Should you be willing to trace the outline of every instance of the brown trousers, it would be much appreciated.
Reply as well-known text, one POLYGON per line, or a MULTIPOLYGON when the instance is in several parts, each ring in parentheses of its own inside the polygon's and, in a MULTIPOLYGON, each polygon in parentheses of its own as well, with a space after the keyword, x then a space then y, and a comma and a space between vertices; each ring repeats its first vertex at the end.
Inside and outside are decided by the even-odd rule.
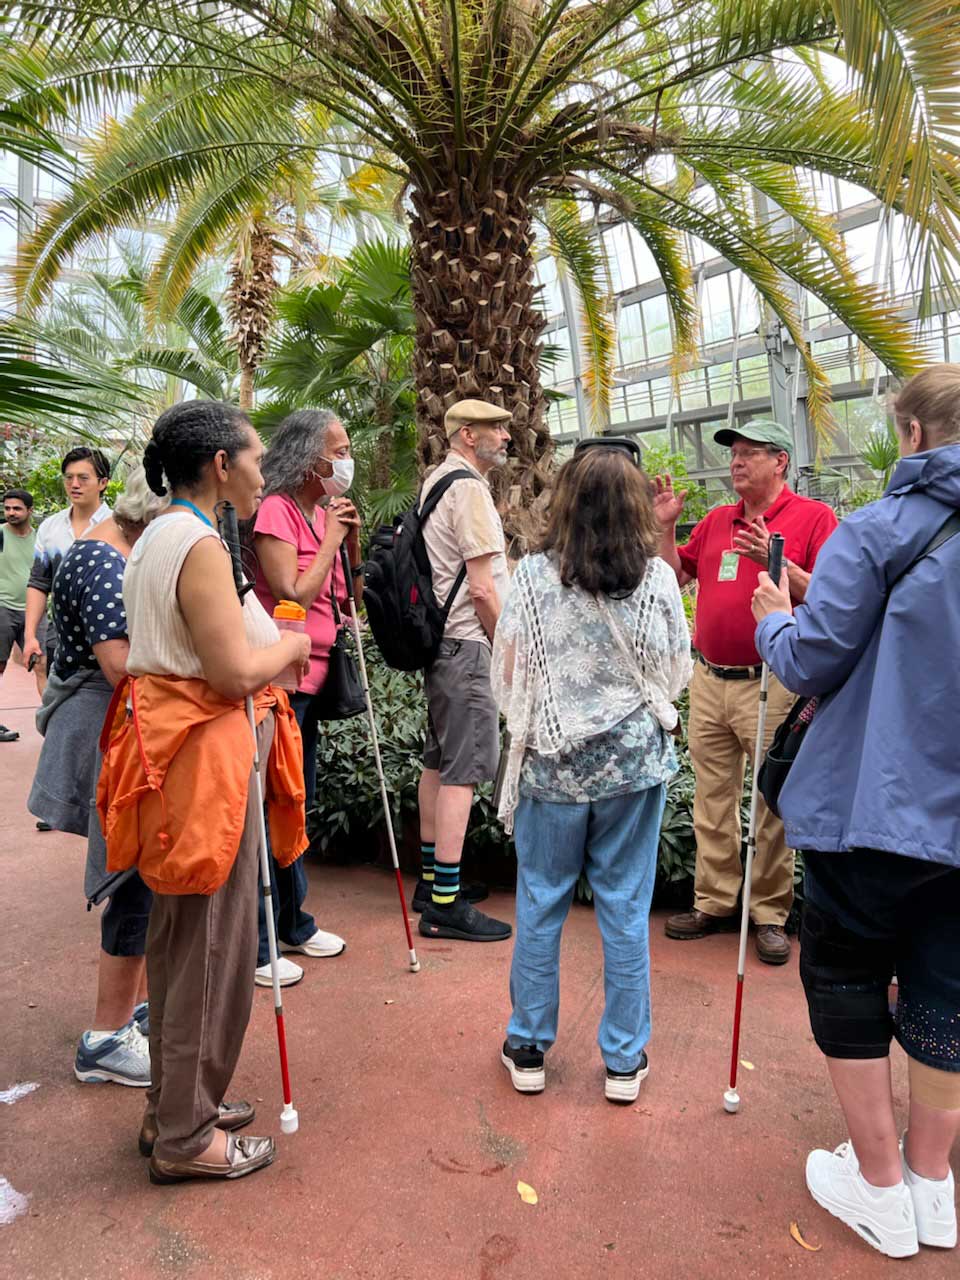
MULTIPOLYGON (((742 882, 740 803, 747 759, 753 761, 758 717, 760 680, 722 680, 697 661, 690 689, 689 748, 695 776, 694 825, 697 847, 694 907, 716 917, 734 913, 742 882)), ((782 823, 758 797, 756 854, 753 867, 750 915, 754 923, 784 925, 793 901, 794 857, 786 845, 782 823)), ((775 732, 792 705, 795 698, 771 674, 769 683, 764 749, 768 749, 775 732)))
MULTIPOLYGON (((194 1159, 210 1144, 222 1102, 236 1068, 252 1006, 258 935, 259 820, 252 772, 244 827, 234 866, 225 884, 213 895, 155 895, 146 942, 152 1084, 147 1093, 147 1110, 156 1114, 158 1137, 154 1151, 160 1159, 175 1161, 194 1159)), ((271 712, 257 729, 262 777, 273 738, 274 720, 271 712)))

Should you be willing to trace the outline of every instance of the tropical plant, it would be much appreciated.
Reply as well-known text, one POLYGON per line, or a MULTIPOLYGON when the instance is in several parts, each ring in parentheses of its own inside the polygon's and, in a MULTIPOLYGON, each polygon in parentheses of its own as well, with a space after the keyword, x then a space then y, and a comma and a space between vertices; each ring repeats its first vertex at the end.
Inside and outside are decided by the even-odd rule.
POLYGON ((686 459, 682 452, 671 450, 667 444, 647 444, 642 435, 638 440, 643 449, 642 464, 647 474, 651 476, 670 474, 677 489, 686 491, 683 514, 683 522, 696 522, 706 514, 711 505, 708 493, 704 485, 690 479, 686 459))
POLYGON ((443 453, 443 409, 463 395, 483 395, 512 409, 515 455, 502 495, 511 507, 540 502, 549 478, 549 439, 538 363, 543 322, 533 284, 534 216, 574 199, 591 212, 612 211, 635 227, 650 249, 667 287, 678 369, 696 346, 698 321, 686 238, 696 236, 741 269, 798 346, 806 375, 809 416, 823 439, 830 431, 829 381, 804 342, 799 302, 804 289, 818 297, 892 370, 909 374, 923 359, 904 321, 851 268, 834 220, 819 213, 809 180, 811 171, 858 184, 907 216, 926 304, 940 281, 952 278, 960 179, 953 131, 960 102, 960 7, 924 0, 468 0, 112 0, 107 13, 98 0, 6 0, 10 24, 51 48, 64 67, 56 86, 69 99, 96 86, 149 88, 154 106, 147 159, 136 135, 119 128, 32 243, 22 284, 27 297, 40 297, 69 251, 89 234, 160 201, 190 196, 201 180, 226 173, 235 152, 244 156, 243 179, 223 192, 218 216, 243 210, 303 153, 333 150, 392 175, 406 192, 411 237, 417 403, 424 462, 443 453), (318 112, 340 126, 337 138, 309 136, 318 112))
POLYGON ((338 267, 335 283, 289 290, 277 298, 278 329, 266 355, 258 385, 272 398, 255 413, 256 426, 267 432, 293 408, 323 406, 336 410, 349 432, 359 466, 353 491, 368 525, 390 520, 413 501, 416 484, 416 454, 415 399, 411 369, 414 323, 410 293, 409 250, 397 241, 386 239, 360 244, 338 267))
MULTIPOLYGON (((89 368, 66 369, 54 359, 44 359, 29 328, 0 325, 0 418, 9 428, 63 427, 67 421, 84 423, 98 414, 97 399, 107 396, 131 409, 137 400, 136 391, 117 376, 89 368)), ((32 103, 45 99, 48 111, 55 113, 63 104, 56 92, 44 87, 44 65, 6 36, 0 36, 0 150, 62 181, 72 174, 72 159, 54 135, 40 124, 36 112, 19 99, 29 98, 32 103)), ((30 215, 16 191, 2 192, 10 207, 0 208, 0 220, 16 220, 30 215)), ((78 433, 85 436, 88 430, 81 425, 78 433)))
MULTIPOLYGON (((46 450, 57 450, 64 439, 78 436, 103 442, 119 439, 132 442, 165 406, 182 398, 188 390, 206 399, 232 399, 239 379, 238 357, 229 342, 216 300, 199 287, 187 288, 173 320, 149 336, 145 302, 147 267, 136 253, 126 253, 124 268, 117 274, 95 269, 57 293, 36 319, 14 319, 0 331, 0 353, 6 340, 12 349, 43 356, 45 364, 35 365, 24 357, 17 371, 21 409, 20 419, 42 430, 46 450), (82 398, 78 403, 56 394, 58 385, 36 380, 35 370, 52 372, 82 398)), ((0 367, 0 396, 4 395, 4 371, 0 367)))
POLYGON ((880 477, 879 486, 881 494, 887 487, 894 469, 900 459, 899 444, 895 429, 892 424, 888 423, 882 427, 874 429, 860 455, 864 463, 880 477))

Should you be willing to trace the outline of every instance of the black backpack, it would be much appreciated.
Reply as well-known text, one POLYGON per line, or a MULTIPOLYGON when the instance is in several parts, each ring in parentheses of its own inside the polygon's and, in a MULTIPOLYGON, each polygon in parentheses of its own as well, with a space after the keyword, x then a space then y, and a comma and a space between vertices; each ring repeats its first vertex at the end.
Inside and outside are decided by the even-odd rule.
POLYGON ((463 565, 443 606, 438 603, 433 589, 432 572, 423 534, 424 525, 447 489, 460 478, 477 479, 476 474, 463 468, 445 475, 434 485, 425 499, 395 519, 393 525, 381 525, 371 542, 364 570, 364 602, 372 633, 387 665, 402 672, 430 668, 436 657, 450 608, 467 575, 463 565))

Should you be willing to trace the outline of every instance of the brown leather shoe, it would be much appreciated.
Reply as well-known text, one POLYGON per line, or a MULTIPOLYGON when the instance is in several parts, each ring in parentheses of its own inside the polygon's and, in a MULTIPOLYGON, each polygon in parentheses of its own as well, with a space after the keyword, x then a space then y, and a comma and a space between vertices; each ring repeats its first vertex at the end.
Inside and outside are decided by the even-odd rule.
POLYGON ((737 920, 735 916, 716 917, 695 908, 687 912, 676 914, 668 918, 665 925, 665 933, 667 937, 679 940, 689 940, 698 939, 717 932, 728 932, 737 929, 737 920))
MULTIPOLYGON (((216 1127, 228 1131, 236 1131, 251 1123, 255 1117, 255 1108, 247 1102, 241 1101, 232 1103, 224 1101, 219 1106, 219 1118, 216 1123, 216 1127)), ((140 1154, 147 1158, 152 1155, 158 1132, 155 1113, 147 1113, 144 1117, 138 1141, 140 1154)))
POLYGON ((227 1136, 226 1153, 226 1163, 222 1164, 197 1159, 181 1161, 166 1161, 152 1154, 149 1166, 150 1182, 157 1184, 170 1184, 192 1179, 236 1179, 247 1175, 272 1163, 276 1153, 274 1140, 269 1137, 235 1137, 232 1133, 227 1136))
POLYGON ((788 962, 791 952, 791 945, 782 926, 770 924, 757 926, 755 944, 758 958, 765 963, 773 965, 780 965, 788 962))

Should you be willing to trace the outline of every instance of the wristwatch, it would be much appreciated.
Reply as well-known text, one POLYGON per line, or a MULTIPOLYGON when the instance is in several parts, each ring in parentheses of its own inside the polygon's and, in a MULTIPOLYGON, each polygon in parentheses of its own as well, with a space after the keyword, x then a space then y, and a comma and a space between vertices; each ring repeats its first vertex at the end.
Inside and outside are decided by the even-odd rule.
POLYGON ((364 565, 362 561, 361 563, 350 567, 351 574, 354 578, 361 576, 364 570, 364 565))

